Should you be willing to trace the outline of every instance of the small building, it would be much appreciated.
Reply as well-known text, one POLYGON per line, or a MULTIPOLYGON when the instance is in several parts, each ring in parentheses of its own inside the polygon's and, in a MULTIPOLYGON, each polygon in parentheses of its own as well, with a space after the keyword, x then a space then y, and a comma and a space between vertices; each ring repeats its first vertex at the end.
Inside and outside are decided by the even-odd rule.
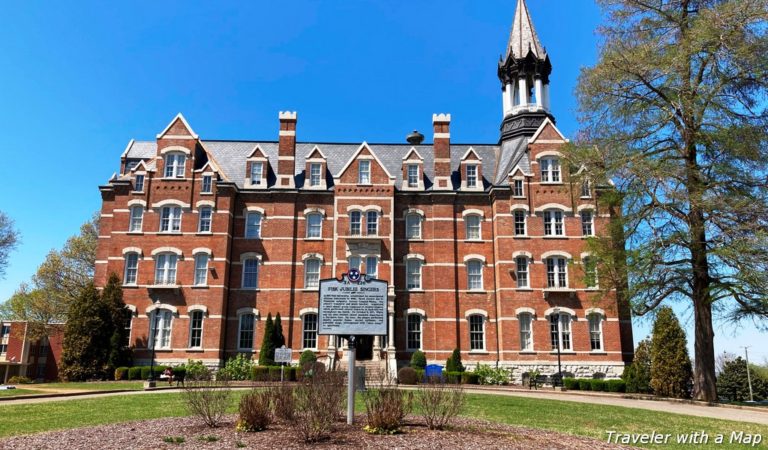
POLYGON ((35 381, 52 381, 58 379, 58 365, 61 359, 63 339, 63 327, 59 325, 53 325, 48 336, 35 339, 31 337, 30 325, 24 321, 10 321, 2 320, 0 324, 0 378, 5 385, 12 376, 23 376, 35 381))

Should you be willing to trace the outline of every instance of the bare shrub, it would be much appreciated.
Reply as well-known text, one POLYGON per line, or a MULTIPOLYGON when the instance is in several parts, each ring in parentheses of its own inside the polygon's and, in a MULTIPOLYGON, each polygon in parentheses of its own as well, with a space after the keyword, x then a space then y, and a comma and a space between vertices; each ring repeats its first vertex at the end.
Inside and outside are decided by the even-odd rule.
POLYGON ((300 438, 306 442, 315 442, 327 438, 333 430, 334 424, 340 416, 344 406, 345 394, 344 372, 336 371, 316 371, 310 379, 294 389, 295 413, 290 423, 300 438))
POLYGON ((270 405, 272 396, 271 390, 264 390, 260 391, 254 390, 242 396, 239 406, 239 417, 236 426, 237 431, 253 432, 265 430, 272 422, 272 413, 270 405))
POLYGON ((416 402, 429 429, 434 430, 444 429, 461 411, 465 402, 465 394, 463 388, 460 384, 447 384, 439 378, 431 377, 426 384, 421 384, 417 390, 416 402))
POLYGON ((413 402, 413 392, 402 390, 392 387, 382 387, 375 389, 370 389, 364 392, 363 397, 365 403, 367 422, 366 431, 377 434, 393 434, 398 432, 403 424, 403 420, 407 414, 411 411, 413 402))
POLYGON ((197 416, 202 419, 205 424, 213 428, 218 426, 231 403, 231 389, 227 380, 214 380, 210 379, 205 379, 191 380, 186 383, 182 393, 182 397, 190 414, 197 416))
POLYGON ((286 422, 290 422, 294 420, 296 406, 296 402, 294 396, 294 388, 289 385, 285 385, 281 384, 272 390, 272 409, 275 416, 279 419, 286 422))

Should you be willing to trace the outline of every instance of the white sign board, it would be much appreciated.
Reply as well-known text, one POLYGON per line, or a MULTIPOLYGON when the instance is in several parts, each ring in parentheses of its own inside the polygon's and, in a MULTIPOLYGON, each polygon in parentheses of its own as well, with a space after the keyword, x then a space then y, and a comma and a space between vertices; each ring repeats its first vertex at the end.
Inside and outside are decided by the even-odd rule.
POLYGON ((275 354, 274 361, 277 363, 291 363, 292 359, 292 348, 275 348, 275 354))
POLYGON ((386 281, 373 279, 358 275, 354 277, 343 276, 342 280, 332 279, 320 280, 320 295, 318 315, 318 335, 364 335, 379 336, 387 334, 387 297, 388 286, 386 281), (350 281, 350 278, 358 278, 356 282, 350 281))

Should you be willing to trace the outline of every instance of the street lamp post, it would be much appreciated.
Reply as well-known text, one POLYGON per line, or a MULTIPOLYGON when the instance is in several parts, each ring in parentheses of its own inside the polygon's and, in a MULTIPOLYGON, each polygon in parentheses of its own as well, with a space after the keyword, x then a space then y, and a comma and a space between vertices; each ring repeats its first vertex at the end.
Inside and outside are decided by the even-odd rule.
POLYGON ((556 307, 553 311, 553 315, 555 316, 556 320, 557 351, 558 371, 557 383, 561 384, 562 380, 561 359, 561 340, 560 317, 560 309, 556 307))
MULTIPOLYGON (((154 366, 155 356, 156 342, 157 328, 156 313, 157 309, 155 309, 155 315, 151 316, 150 321, 150 334, 148 342, 151 346, 150 368, 150 372, 147 381, 147 388, 155 388, 154 366)), ((157 297, 153 302, 155 306, 159 306, 160 301, 157 297)))

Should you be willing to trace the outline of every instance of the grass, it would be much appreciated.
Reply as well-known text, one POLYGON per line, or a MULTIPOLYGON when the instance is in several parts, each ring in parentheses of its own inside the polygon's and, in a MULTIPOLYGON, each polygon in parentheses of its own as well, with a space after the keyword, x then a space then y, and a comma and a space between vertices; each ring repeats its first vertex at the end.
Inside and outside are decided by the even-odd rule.
POLYGON ((0 391, 0 397, 13 397, 27 395, 36 394, 40 394, 44 392, 30 389, 5 389, 0 391))
MULTIPOLYGON (((606 430, 614 430, 624 433, 671 433, 674 441, 676 434, 703 430, 709 434, 711 444, 716 433, 726 433, 726 442, 716 448, 729 448, 727 439, 733 431, 749 433, 761 433, 764 438, 768 435, 768 427, 756 424, 688 416, 630 408, 597 405, 530 398, 497 396, 478 394, 468 394, 464 415, 508 424, 549 430, 595 438, 605 441, 607 437, 606 430)), ((187 412, 178 393, 159 394, 147 394, 113 396, 94 399, 80 399, 34 404, 3 406, 3 418, 0 422, 0 437, 27 434, 45 431, 155 418, 186 416, 187 412)), ((238 399, 246 391, 234 391, 230 411, 235 412, 238 399)), ((663 448, 687 448, 691 447, 671 442, 663 448)), ((358 397, 356 406, 358 413, 363 411, 362 400, 358 397)), ((738 418, 738 410, 734 410, 734 416, 738 418)))
POLYGON ((35 387, 54 390, 142 390, 144 385, 143 381, 108 381, 104 382, 98 381, 92 382, 74 382, 48 383, 34 384, 35 387))

